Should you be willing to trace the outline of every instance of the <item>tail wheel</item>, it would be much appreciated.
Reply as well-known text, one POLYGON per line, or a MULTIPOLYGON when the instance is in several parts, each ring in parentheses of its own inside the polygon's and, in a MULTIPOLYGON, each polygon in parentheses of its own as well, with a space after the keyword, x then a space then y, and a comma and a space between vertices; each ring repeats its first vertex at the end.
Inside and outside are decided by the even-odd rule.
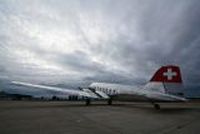
POLYGON ((158 104, 154 104, 154 108, 157 110, 160 110, 160 105, 158 104))

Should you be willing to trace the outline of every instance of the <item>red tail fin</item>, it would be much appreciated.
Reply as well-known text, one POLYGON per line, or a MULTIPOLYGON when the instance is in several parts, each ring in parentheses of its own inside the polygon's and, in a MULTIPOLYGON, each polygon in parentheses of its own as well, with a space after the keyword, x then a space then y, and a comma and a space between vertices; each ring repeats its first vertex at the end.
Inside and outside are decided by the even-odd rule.
POLYGON ((151 79, 150 81, 153 82, 158 82, 173 83, 182 83, 182 81, 180 69, 178 66, 168 65, 169 66, 164 66, 159 69, 154 75, 151 79))

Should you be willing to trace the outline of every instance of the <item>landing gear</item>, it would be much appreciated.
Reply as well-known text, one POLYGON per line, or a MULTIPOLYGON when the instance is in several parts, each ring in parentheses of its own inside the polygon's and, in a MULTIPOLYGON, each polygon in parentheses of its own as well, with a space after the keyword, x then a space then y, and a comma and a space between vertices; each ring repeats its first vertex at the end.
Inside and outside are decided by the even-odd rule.
POLYGON ((90 105, 91 102, 90 99, 86 99, 86 106, 90 105))
POLYGON ((109 99, 108 101, 108 105, 112 105, 112 99, 109 99))
POLYGON ((153 105, 156 110, 160 110, 161 109, 159 104, 156 103, 152 100, 149 101, 153 104, 153 105))
POLYGON ((155 104, 154 102, 154 107, 156 110, 160 110, 160 105, 159 104, 155 104))

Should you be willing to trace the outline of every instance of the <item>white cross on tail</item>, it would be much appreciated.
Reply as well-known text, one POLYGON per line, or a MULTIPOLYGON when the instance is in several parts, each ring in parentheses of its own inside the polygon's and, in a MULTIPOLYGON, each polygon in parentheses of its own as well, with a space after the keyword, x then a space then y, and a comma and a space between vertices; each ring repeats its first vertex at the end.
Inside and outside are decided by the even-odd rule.
POLYGON ((164 72, 163 75, 167 77, 168 80, 172 80, 173 76, 176 76, 178 74, 176 72, 172 72, 172 70, 173 69, 169 68, 168 67, 167 72, 164 72))

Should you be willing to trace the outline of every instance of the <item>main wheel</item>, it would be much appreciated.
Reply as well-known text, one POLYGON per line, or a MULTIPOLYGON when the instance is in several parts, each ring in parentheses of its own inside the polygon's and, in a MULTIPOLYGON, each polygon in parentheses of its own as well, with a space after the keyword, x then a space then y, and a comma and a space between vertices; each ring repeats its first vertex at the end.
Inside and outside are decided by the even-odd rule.
POLYGON ((86 106, 90 105, 90 99, 86 99, 86 106))
POLYGON ((108 101, 108 105, 112 105, 112 99, 109 99, 108 101))

